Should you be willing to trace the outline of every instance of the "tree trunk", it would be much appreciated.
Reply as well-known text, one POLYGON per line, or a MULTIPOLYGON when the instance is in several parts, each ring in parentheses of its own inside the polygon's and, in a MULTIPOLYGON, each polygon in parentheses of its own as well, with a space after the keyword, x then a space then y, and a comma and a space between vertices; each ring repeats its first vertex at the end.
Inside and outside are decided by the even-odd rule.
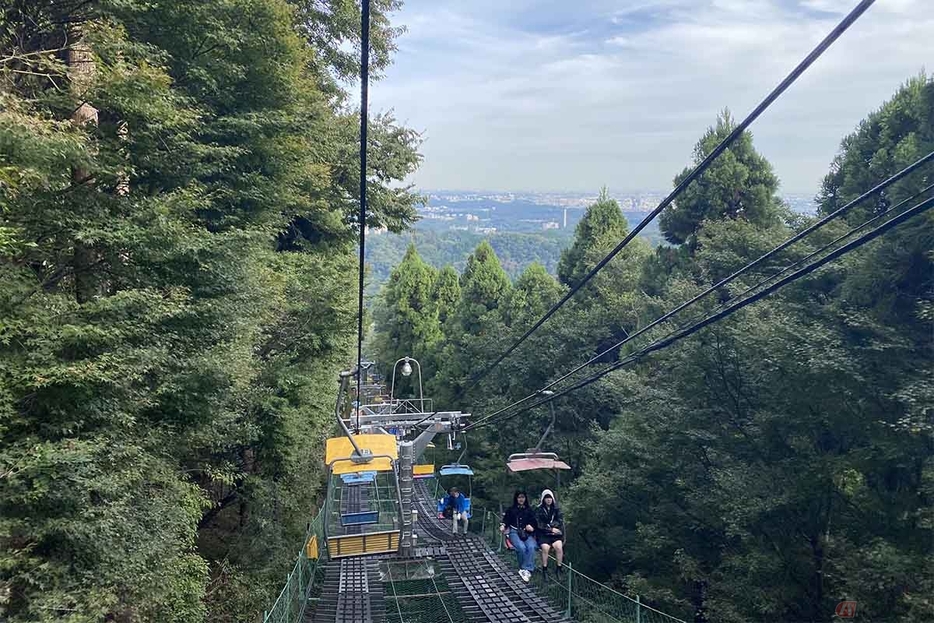
MULTIPOLYGON (((75 28, 72 32, 73 43, 66 52, 72 91, 80 104, 72 115, 71 120, 76 126, 98 125, 98 110, 85 100, 86 94, 95 77, 96 69, 90 48, 84 40, 80 28, 75 28)), ((72 264, 74 273, 76 301, 84 303, 92 299, 97 291, 91 270, 95 259, 95 254, 92 248, 83 241, 75 240, 72 264)), ((76 166, 72 171, 72 180, 75 185, 82 185, 90 183, 90 172, 76 166)))

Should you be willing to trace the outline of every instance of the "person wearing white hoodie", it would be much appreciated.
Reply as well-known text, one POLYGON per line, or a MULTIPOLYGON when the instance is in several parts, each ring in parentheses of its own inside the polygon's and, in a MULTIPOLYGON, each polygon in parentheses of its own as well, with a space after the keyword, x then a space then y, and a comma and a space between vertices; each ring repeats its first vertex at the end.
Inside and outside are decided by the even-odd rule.
POLYGON ((557 563, 555 571, 558 576, 563 572, 563 543, 565 539, 565 526, 562 513, 557 503, 553 492, 549 489, 544 489, 541 494, 539 506, 536 511, 536 522, 537 540, 541 550, 543 574, 547 575, 547 570, 550 553, 553 549, 557 563))

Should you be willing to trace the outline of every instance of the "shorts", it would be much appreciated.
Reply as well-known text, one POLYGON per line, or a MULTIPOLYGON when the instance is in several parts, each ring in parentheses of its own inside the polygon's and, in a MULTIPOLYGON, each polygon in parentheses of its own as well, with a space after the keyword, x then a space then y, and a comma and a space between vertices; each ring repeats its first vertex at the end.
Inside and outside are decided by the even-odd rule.
POLYGON ((551 546, 557 541, 563 541, 563 535, 556 535, 552 534, 548 535, 542 534, 537 537, 538 545, 547 545, 551 546))

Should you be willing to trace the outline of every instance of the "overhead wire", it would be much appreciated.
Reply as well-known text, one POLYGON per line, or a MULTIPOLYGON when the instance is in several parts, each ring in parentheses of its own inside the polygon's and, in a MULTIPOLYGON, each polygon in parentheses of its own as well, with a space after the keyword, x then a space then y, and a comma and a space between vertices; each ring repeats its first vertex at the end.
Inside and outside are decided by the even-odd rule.
POLYGON ((603 258, 578 282, 571 287, 552 307, 479 374, 472 378, 468 387, 464 393, 477 386, 488 374, 556 313, 560 308, 578 292, 617 255, 653 220, 666 208, 694 181, 707 170, 716 159, 780 96, 860 17, 874 4, 875 0, 861 0, 838 24, 755 108, 750 114, 734 128, 732 132, 717 145, 672 191, 603 258))
POLYGON ((367 141, 368 119, 368 92, 370 13, 370 0, 361 0, 361 58, 360 130, 359 162, 360 166, 359 187, 359 254, 358 299, 357 356, 357 410, 356 432, 360 432, 360 407, 362 403, 362 349, 364 337, 364 306, 365 248, 367 193, 367 141))
MULTIPOLYGON (((842 216, 858 205, 906 177, 934 159, 934 150, 899 171, 838 209, 815 222, 769 251, 693 297, 634 332, 627 334, 624 338, 533 393, 488 415, 473 424, 478 424, 526 402, 548 390, 612 352, 674 316, 757 266, 825 225, 831 221, 842 216)), ((924 193, 926 189, 917 193, 900 203, 898 208, 924 193)))
MULTIPOLYGON (((934 206, 934 197, 931 197, 885 222, 812 263, 797 270, 745 299, 731 301, 726 307, 686 327, 674 331, 602 370, 513 413, 500 417, 496 421, 505 421, 560 397, 589 385, 604 377, 608 374, 691 335, 711 324, 720 320, 769 295, 782 287, 799 279, 839 257, 871 241, 900 224, 924 212, 934 206)), ((466 431, 493 424, 495 419, 488 417, 467 426, 466 431)), ((862 229, 871 222, 879 219, 883 214, 871 219, 856 229, 862 229)), ((824 250, 828 249, 831 243, 824 246, 824 250)), ((849 237, 845 235, 834 241, 849 237)))

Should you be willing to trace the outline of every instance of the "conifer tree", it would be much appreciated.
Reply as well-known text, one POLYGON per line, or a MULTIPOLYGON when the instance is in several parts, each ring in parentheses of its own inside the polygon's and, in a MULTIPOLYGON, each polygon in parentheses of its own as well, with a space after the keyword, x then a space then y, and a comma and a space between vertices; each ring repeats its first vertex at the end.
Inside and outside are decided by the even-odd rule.
POLYGON ((434 295, 438 278, 437 271, 423 261, 412 243, 409 247, 403 259, 392 272, 383 292, 384 304, 378 318, 378 329, 380 337, 379 351, 387 367, 402 356, 412 356, 418 359, 423 358, 442 337, 437 304, 434 295))
POLYGON ((588 207, 583 217, 576 226, 574 240, 571 246, 562 252, 558 268, 558 275, 561 282, 569 286, 573 286, 620 241, 626 236, 629 230, 627 222, 617 202, 609 197, 607 189, 603 187, 597 202, 588 207))
POLYGON ((435 281, 432 297, 437 307, 438 317, 442 325, 446 322, 449 315, 453 313, 456 305, 460 298, 460 291, 459 276, 453 266, 447 265, 440 270, 435 281))
MULTIPOLYGON (((777 222, 781 203, 777 196, 778 181, 769 162, 755 150, 751 134, 747 131, 742 133, 714 162, 703 175, 688 186, 671 206, 661 213, 660 228, 666 239, 673 244, 686 245, 690 250, 696 247, 698 234, 706 221, 729 219, 742 219, 760 227, 767 227, 777 222)), ((709 128, 695 146, 693 161, 695 166, 704 160, 720 142, 734 130, 735 121, 727 110, 719 115, 715 126, 709 128)), ((674 178, 674 185, 680 184, 693 168, 687 168, 674 178)))

